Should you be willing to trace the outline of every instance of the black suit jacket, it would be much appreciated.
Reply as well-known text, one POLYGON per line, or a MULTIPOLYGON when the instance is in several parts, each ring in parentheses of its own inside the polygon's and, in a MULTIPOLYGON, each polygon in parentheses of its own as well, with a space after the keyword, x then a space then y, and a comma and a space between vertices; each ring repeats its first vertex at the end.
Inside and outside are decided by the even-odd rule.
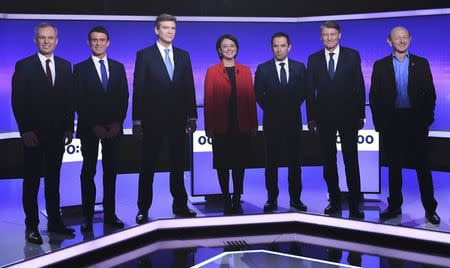
POLYGON ((125 70, 123 64, 108 57, 109 78, 107 91, 105 91, 92 59, 90 56, 87 60, 74 65, 74 73, 75 91, 78 99, 77 106, 78 119, 77 132, 77 137, 81 138, 87 135, 93 135, 93 127, 97 125, 105 125, 116 122, 122 125, 127 113, 128 101, 129 94, 127 80, 125 70))
POLYGON ((365 90, 364 81, 361 68, 361 59, 358 51, 341 46, 338 61, 333 80, 330 78, 327 67, 324 49, 321 50, 309 56, 307 70, 307 86, 309 91, 307 101, 307 111, 308 121, 333 121, 338 120, 346 122, 352 122, 355 120, 365 118, 365 90))
MULTIPOLYGON (((390 55, 375 62, 372 74, 370 91, 369 95, 373 121, 376 131, 382 131, 391 126, 397 93, 395 74, 391 55, 390 55)), ((408 94, 412 108, 416 115, 417 123, 427 128, 433 123, 436 97, 435 89, 429 64, 426 59, 410 53, 409 56, 408 79, 408 94)))
POLYGON ((55 56, 55 81, 53 87, 49 87, 46 75, 37 54, 35 54, 17 62, 15 66, 15 71, 12 80, 12 108, 21 134, 29 131, 33 131, 38 135, 45 135, 49 131, 58 133, 62 133, 66 131, 73 131, 74 123, 74 111, 72 71, 70 62, 55 56))
POLYGON ((180 49, 173 47, 174 63, 174 69, 173 80, 171 81, 165 66, 164 60, 161 55, 156 44, 151 46, 137 52, 134 75, 133 104, 133 120, 141 120, 144 127, 148 125, 156 126, 160 129, 184 128, 188 118, 197 118, 195 91, 192 69, 190 58, 188 53, 180 49))
POLYGON ((255 94, 259 105, 263 111, 263 125, 265 130, 269 128, 276 129, 284 126, 293 127, 298 127, 302 125, 301 111, 300 107, 306 97, 306 70, 303 63, 289 59, 289 79, 287 87, 283 88, 279 80, 274 58, 262 64, 258 65, 255 75, 255 94))

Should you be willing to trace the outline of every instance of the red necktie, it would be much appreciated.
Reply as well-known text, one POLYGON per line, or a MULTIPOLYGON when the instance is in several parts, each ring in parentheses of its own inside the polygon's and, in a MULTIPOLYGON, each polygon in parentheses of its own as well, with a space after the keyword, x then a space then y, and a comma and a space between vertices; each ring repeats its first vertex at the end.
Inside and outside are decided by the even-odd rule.
POLYGON ((52 60, 48 59, 46 61, 46 69, 47 79, 49 87, 53 87, 52 73, 51 72, 50 65, 49 65, 51 61, 52 60))

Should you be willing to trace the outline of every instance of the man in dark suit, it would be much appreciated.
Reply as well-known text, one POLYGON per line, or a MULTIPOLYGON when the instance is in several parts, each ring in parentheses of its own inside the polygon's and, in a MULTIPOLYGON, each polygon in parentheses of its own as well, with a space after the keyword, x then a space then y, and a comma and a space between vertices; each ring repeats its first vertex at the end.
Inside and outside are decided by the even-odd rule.
POLYGON ((35 36, 34 40, 37 46, 38 53, 17 62, 12 80, 12 106, 19 130, 23 139, 24 145, 23 206, 26 217, 25 222, 26 226, 25 237, 28 242, 42 245, 42 239, 38 230, 39 220, 39 215, 37 198, 41 175, 44 174, 46 209, 48 217, 47 231, 73 236, 74 229, 66 227, 62 220, 60 210, 60 196, 59 192, 60 178, 60 170, 65 149, 64 146, 70 143, 72 139, 74 114, 71 93, 73 85, 71 66, 69 62, 53 55, 58 41, 57 28, 49 23, 41 23, 35 29, 35 36))
POLYGON ((93 55, 81 63, 74 65, 74 71, 75 89, 77 93, 78 101, 77 109, 78 117, 77 136, 81 141, 83 160, 81 175, 81 186, 83 209, 85 220, 81 227, 82 232, 92 232, 92 222, 94 210, 96 191, 94 179, 98 155, 99 142, 101 139, 102 147, 103 181, 103 195, 104 223, 117 228, 123 228, 124 224, 115 214, 116 165, 118 155, 118 147, 120 138, 123 133, 123 122, 125 118, 128 105, 128 88, 124 65, 106 56, 106 51, 110 43, 108 30, 101 26, 96 26, 88 34, 88 43, 93 55))
POLYGON ((277 209, 277 198, 279 193, 278 184, 278 167, 280 159, 280 147, 285 140, 287 151, 288 174, 290 205, 294 209, 302 211, 306 211, 307 207, 302 203, 300 199, 302 184, 301 180, 300 151, 300 137, 302 129, 301 111, 300 107, 306 96, 305 80, 306 78, 306 70, 304 64, 288 58, 288 54, 291 49, 290 39, 288 35, 280 32, 273 35, 271 41, 274 58, 262 64, 258 65, 255 77, 255 94, 259 105, 263 111, 263 122, 266 152, 265 167, 265 174, 266 188, 268 192, 268 198, 264 208, 264 212, 269 212, 277 209))
POLYGON ((426 59, 408 52, 411 39, 409 31, 403 27, 396 27, 391 30, 387 40, 394 50, 392 54, 375 62, 373 70, 369 97, 373 120, 376 131, 380 132, 381 140, 385 149, 389 170, 389 189, 388 208, 380 214, 380 218, 385 219, 393 218, 402 213, 401 207, 403 200, 401 191, 402 181, 402 169, 403 160, 410 156, 418 177, 422 203, 426 212, 426 218, 433 224, 440 224, 440 218, 436 212, 437 203, 434 197, 434 191, 431 171, 428 165, 427 148, 427 142, 429 127, 433 123, 436 95, 429 63, 426 59))
POLYGON ((341 193, 339 186, 336 157, 336 133, 339 132, 349 194, 349 203, 350 217, 357 218, 364 218, 364 212, 358 207, 361 200, 360 173, 358 159, 357 142, 358 130, 364 126, 365 114, 365 88, 362 73, 360 56, 358 51, 338 45, 341 35, 340 25, 335 22, 327 21, 320 27, 321 39, 324 45, 323 49, 309 56, 307 70, 307 86, 309 91, 307 102, 308 127, 310 131, 318 131, 320 139, 323 161, 324 161, 323 174, 328 188, 330 203, 324 210, 325 214, 341 213, 340 197, 341 193))
POLYGON ((133 133, 138 136, 143 134, 143 156, 142 169, 139 177, 138 210, 136 221, 139 225, 148 221, 148 210, 151 206, 153 194, 152 183, 162 140, 166 136, 169 145, 170 163, 170 189, 173 199, 172 209, 175 215, 185 217, 196 216, 195 212, 189 209, 187 205, 187 195, 184 185, 183 175, 185 140, 186 133, 193 133, 196 129, 196 121, 197 117, 195 93, 191 61, 188 53, 172 46, 176 30, 176 19, 173 15, 163 14, 156 19, 155 26, 155 32, 158 38, 157 42, 153 45, 137 52, 134 76, 133 109, 133 133))

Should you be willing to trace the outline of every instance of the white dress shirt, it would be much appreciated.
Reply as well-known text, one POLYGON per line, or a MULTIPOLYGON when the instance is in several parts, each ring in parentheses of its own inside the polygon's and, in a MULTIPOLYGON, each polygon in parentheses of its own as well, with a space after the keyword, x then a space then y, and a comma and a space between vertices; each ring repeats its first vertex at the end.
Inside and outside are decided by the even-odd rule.
POLYGON ((276 70, 277 68, 278 77, 281 84, 281 78, 280 76, 281 72, 281 68, 280 63, 285 63, 284 68, 286 72, 287 83, 288 81, 289 83, 289 66, 288 59, 287 57, 282 61, 277 61, 279 60, 275 59, 276 70))
POLYGON ((329 53, 334 53, 333 57, 334 61, 334 68, 335 72, 336 72, 338 61, 340 50, 340 46, 338 45, 335 49, 334 51, 329 51, 326 49, 324 49, 325 57, 326 57, 326 61, 327 71, 329 67, 330 56, 329 53))
POLYGON ((55 64, 54 57, 53 53, 52 56, 48 58, 40 53, 38 51, 38 56, 42 66, 45 74, 47 75, 46 66, 46 60, 49 59, 50 59, 50 61, 49 65, 52 76, 52 83, 54 86, 55 82, 56 75, 55 68, 55 64))
POLYGON ((104 61, 104 64, 106 69, 107 75, 108 80, 109 78, 109 67, 108 62, 106 54, 104 58, 102 58, 102 59, 93 55, 91 57, 93 61, 99 77, 100 81, 102 81, 101 69, 101 65, 99 61, 102 60, 104 61))

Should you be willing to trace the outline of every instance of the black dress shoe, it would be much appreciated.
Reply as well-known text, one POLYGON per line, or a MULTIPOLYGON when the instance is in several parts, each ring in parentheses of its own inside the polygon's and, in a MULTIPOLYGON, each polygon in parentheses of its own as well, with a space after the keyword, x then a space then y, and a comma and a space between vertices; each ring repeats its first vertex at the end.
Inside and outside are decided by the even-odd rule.
POLYGON ((350 208, 349 215, 350 218, 359 219, 364 219, 365 215, 363 211, 359 208, 350 208))
POLYGON ((47 226, 47 231, 50 232, 66 235, 73 236, 75 231, 73 228, 67 227, 61 222, 59 223, 48 223, 47 226))
POLYGON ((193 211, 187 207, 183 207, 185 208, 181 208, 173 209, 173 213, 177 216, 182 217, 195 217, 197 215, 196 212, 193 211))
POLYGON ((330 202, 328 206, 324 209, 324 214, 328 214, 327 215, 339 213, 341 212, 341 206, 339 202, 330 202))
POLYGON ((440 223, 441 221, 440 217, 439 217, 435 211, 431 212, 426 212, 425 217, 426 215, 427 220, 432 224, 436 225, 440 223))
POLYGON ((295 202, 290 202, 290 207, 296 210, 301 211, 307 211, 307 207, 302 201, 299 201, 295 202))
POLYGON ((396 217, 402 214, 402 212, 401 208, 395 208, 389 207, 386 209, 381 213, 380 214, 380 219, 385 220, 391 219, 396 217))
POLYGON ((81 232, 85 233, 92 232, 93 230, 93 224, 92 220, 85 220, 81 225, 81 232))
POLYGON ((139 224, 143 224, 148 222, 148 214, 144 212, 139 211, 136 217, 136 223, 139 224))
POLYGON ((104 224, 110 225, 111 226, 115 228, 122 229, 124 228, 124 224, 118 217, 114 215, 115 216, 108 218, 110 217, 104 218, 104 224))
POLYGON ((25 233, 25 237, 26 241, 30 243, 39 245, 43 244, 43 241, 41 236, 38 230, 39 229, 30 229, 26 228, 25 233))
POLYGON ((277 210, 277 201, 268 200, 265 204, 263 208, 263 211, 266 212, 272 212, 276 210, 277 210))

